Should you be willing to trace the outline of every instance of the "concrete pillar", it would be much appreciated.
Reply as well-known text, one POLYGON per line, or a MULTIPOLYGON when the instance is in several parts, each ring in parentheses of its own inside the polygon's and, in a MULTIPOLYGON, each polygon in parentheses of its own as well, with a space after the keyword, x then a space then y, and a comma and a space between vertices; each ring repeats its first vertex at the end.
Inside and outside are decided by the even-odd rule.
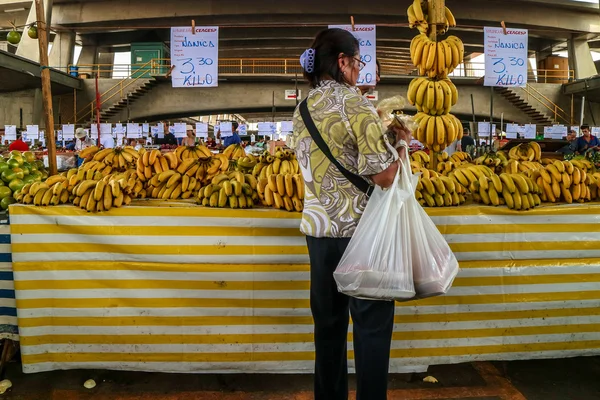
POLYGON ((75 32, 61 32, 55 36, 54 43, 49 56, 49 65, 53 67, 61 67, 59 69, 64 72, 68 72, 68 65, 72 63, 74 54, 75 44, 75 32))
MULTIPOLYGON (((39 63, 39 45, 37 39, 31 39, 27 34, 27 28, 25 28, 20 42, 16 51, 16 55, 26 58, 39 63)), ((53 0, 43 0, 46 13, 46 22, 48 26, 51 26, 51 21, 53 0)), ((27 25, 31 24, 37 21, 36 9, 34 1, 32 1, 32 5, 27 20, 27 25)))
POLYGON ((96 64, 97 60, 98 49, 97 46, 91 45, 83 45, 81 53, 79 59, 77 63, 80 66, 87 66, 96 64))
POLYGON ((598 73, 591 54, 587 39, 583 38, 578 38, 573 34, 571 38, 568 42, 569 69, 574 70, 575 75, 575 79, 582 79, 597 75, 598 73))

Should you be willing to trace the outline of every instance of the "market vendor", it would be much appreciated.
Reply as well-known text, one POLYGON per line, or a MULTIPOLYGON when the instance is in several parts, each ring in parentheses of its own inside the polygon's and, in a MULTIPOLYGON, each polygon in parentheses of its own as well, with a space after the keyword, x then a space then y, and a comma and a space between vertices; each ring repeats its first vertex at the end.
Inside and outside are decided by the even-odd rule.
POLYGON ((589 150, 593 149, 597 150, 600 146, 600 142, 597 137, 591 135, 590 127, 586 124, 581 126, 581 130, 582 136, 579 137, 575 143, 575 151, 580 154, 584 153, 589 150))
POLYGON ((94 144, 93 140, 89 137, 83 128, 78 128, 75 133, 75 137, 76 139, 74 150, 78 152, 83 150, 88 147, 93 146, 94 144))
POLYGON ((237 122, 233 122, 232 124, 233 132, 232 136, 228 137, 224 139, 224 146, 227 147, 233 144, 241 144, 241 139, 237 131, 238 129, 239 124, 237 122))

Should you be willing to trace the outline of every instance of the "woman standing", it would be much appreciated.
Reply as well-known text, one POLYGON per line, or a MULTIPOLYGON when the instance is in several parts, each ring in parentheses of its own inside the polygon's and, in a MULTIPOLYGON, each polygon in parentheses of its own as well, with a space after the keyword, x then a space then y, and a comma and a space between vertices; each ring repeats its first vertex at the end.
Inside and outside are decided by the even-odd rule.
POLYGON ((182 144, 182 145, 187 146, 191 146, 189 147, 195 146, 196 142, 196 137, 195 137, 193 129, 188 129, 186 133, 186 137, 183 139, 182 144))
POLYGON ((359 43, 350 32, 339 29, 328 29, 319 33, 310 48, 305 51, 301 58, 304 75, 311 88, 306 101, 301 103, 294 113, 294 129, 292 140, 303 175, 306 189, 301 231, 306 235, 311 267, 310 303, 315 325, 315 342, 316 354, 314 391, 316 400, 346 400, 348 396, 347 365, 347 334, 350 310, 353 320, 354 344, 357 378, 357 400, 386 400, 390 346, 394 320, 394 302, 361 300, 341 294, 337 291, 333 273, 353 234, 369 198, 363 191, 371 184, 389 188, 398 172, 398 164, 375 109, 355 86, 364 63, 360 60, 359 43), (324 145, 328 148, 333 164, 323 150, 324 145))

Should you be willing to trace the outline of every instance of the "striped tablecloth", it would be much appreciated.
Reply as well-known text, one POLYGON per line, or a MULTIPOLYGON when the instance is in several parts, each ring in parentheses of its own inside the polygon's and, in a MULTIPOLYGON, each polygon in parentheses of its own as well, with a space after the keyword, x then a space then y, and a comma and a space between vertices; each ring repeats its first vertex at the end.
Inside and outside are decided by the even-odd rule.
POLYGON ((19 341, 17 322, 17 315, 15 299, 15 294, 13 276, 9 220, 7 216, 0 216, 0 339, 9 339, 19 341))
MULTIPOLYGON (((99 215, 89 214, 71 206, 45 208, 17 205, 11 207, 12 247, 23 366, 25 372, 75 368, 94 368, 181 372, 312 372, 312 321, 309 308, 308 257, 304 239, 298 232, 299 214, 267 210, 220 210, 177 204, 139 203, 99 215)), ((505 208, 471 206, 428 210, 458 257, 462 269, 449 295, 398 305, 392 349, 391 371, 422 371, 426 365, 480 360, 508 360, 600 354, 600 205, 547 206, 527 212, 512 212, 505 208)))

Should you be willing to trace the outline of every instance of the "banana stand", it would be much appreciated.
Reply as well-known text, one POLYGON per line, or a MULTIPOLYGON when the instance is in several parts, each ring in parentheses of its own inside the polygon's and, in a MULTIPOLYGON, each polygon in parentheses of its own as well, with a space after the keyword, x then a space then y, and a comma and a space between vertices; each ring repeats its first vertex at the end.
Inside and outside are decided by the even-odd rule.
MULTIPOLYGON (((28 373, 61 369, 109 369, 172 372, 311 373, 313 365, 312 320, 309 308, 309 266, 304 237, 299 232, 300 214, 269 210, 231 210, 206 208, 180 202, 136 201, 130 206, 92 215, 72 206, 42 207, 15 205, 10 208, 13 260, 23 368, 28 373)), ((509 360, 600 355, 600 205, 548 205, 526 212, 513 212, 504 207, 469 206, 427 209, 460 261, 461 271, 448 296, 397 304, 391 363, 393 372, 423 371, 428 365, 484 360, 509 360)))

